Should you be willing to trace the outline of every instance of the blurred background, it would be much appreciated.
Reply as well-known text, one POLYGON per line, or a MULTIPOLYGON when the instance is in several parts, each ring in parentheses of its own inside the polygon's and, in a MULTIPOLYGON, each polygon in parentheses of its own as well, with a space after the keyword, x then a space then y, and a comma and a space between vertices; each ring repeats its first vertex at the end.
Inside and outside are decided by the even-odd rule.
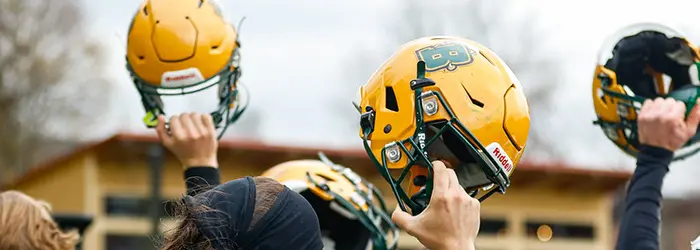
MULTIPOLYGON (((617 149, 592 122, 595 117, 589 89, 599 47, 607 36, 627 25, 639 22, 658 22, 678 29, 694 42, 700 41, 697 13, 700 2, 683 0, 652 1, 648 0, 529 1, 443 0, 370 0, 338 1, 304 0, 220 0, 226 15, 234 26, 245 16, 241 32, 243 77, 240 82, 248 87, 250 108, 222 139, 223 162, 250 162, 250 169, 221 167, 226 179, 257 173, 288 158, 313 157, 316 149, 328 150, 331 157, 350 166, 367 164, 357 132, 358 115, 351 103, 358 88, 402 44, 416 38, 432 35, 463 36, 488 46, 509 64, 525 88, 531 110, 532 125, 521 178, 508 190, 516 190, 521 182, 523 191, 494 202, 495 217, 494 242, 511 242, 501 246, 483 241, 483 249, 556 249, 571 243, 584 249, 611 249, 614 237, 604 235, 615 231, 616 206, 621 200, 626 179, 634 168, 634 160, 617 149), (571 205, 575 214, 563 214, 546 222, 528 222, 527 215, 548 209, 561 212, 560 203, 588 201, 598 196, 591 211, 574 211, 580 205, 571 205), (541 198, 558 202, 533 204, 532 212, 516 213, 509 205, 541 198), (607 216, 585 228, 574 217, 594 219, 607 216), (561 241, 556 245, 557 235, 589 235, 561 241), (578 180, 580 186, 557 191, 578 180), (556 221, 573 221, 574 226, 560 225, 556 221), (597 183, 606 186, 593 192, 597 183)), ((19 189, 54 203, 56 212, 92 214, 96 218, 85 239, 90 249, 147 249, 151 241, 127 237, 131 235, 156 235, 158 230, 133 232, 101 217, 110 213, 109 204, 130 204, 155 219, 127 220, 126 225, 143 224, 146 229, 160 220, 152 206, 163 207, 160 198, 150 203, 154 196, 174 197, 183 190, 180 169, 169 154, 156 146, 155 134, 142 124, 143 106, 125 68, 126 32, 140 0, 85 1, 75 0, 0 0, 0 169, 0 187, 19 189), (114 197, 139 196, 151 198, 140 201, 115 201, 114 197), (141 175, 143 186, 128 184, 141 175)), ((700 233, 700 228, 681 223, 699 217, 692 209, 700 188, 694 177, 700 176, 700 158, 696 156, 673 164, 664 186, 665 212, 663 238, 666 249, 687 249, 687 243, 700 233)), ((171 113, 208 103, 199 97, 173 101, 171 113)))

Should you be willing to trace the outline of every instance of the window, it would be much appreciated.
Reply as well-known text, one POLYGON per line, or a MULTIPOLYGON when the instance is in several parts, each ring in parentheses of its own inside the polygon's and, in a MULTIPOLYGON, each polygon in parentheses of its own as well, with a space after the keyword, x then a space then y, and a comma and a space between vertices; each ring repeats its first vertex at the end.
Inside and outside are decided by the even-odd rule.
POLYGON ((147 236, 141 235, 115 235, 107 235, 105 243, 106 245, 106 250, 139 250, 156 249, 155 241, 147 236))
POLYGON ((147 200, 141 198, 127 197, 106 197, 105 204, 106 214, 110 215, 123 216, 148 216, 149 212, 149 205, 147 200))
MULTIPOLYGON (((122 196, 107 196, 105 199, 105 213, 110 216, 149 217, 151 213, 151 201, 149 198, 122 196)), ((159 203, 160 217, 169 217, 173 215, 175 211, 174 202, 170 200, 164 200, 159 203)))
POLYGON ((503 219, 482 219, 481 222, 479 234, 482 235, 490 235, 505 234, 505 233, 507 229, 507 224, 505 220, 503 219))
POLYGON ((593 225, 577 224, 556 223, 550 222, 533 221, 526 224, 527 232, 528 237, 532 237, 537 238, 541 241, 548 241, 551 239, 565 238, 566 239, 594 239, 594 229, 593 225))

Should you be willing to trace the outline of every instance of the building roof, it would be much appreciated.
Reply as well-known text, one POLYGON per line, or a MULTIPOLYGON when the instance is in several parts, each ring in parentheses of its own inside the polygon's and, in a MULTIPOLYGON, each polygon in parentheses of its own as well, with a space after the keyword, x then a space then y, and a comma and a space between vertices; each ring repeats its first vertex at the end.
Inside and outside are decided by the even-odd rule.
MULTIPOLYGON (((558 188, 567 189, 589 188, 593 186, 597 189, 609 190, 618 188, 622 184, 632 175, 627 171, 605 170, 593 170, 569 165, 559 162, 536 162, 521 160, 517 167, 517 173, 513 177, 517 177, 519 186, 545 182, 553 184, 558 188)), ((219 150, 243 150, 261 153, 270 153, 304 155, 314 155, 321 151, 330 157, 343 158, 370 161, 366 153, 362 148, 342 149, 329 149, 275 145, 263 143, 259 141, 241 140, 230 140, 224 139, 219 142, 219 150)), ((127 143, 148 144, 159 143, 158 137, 154 134, 142 134, 120 133, 104 140, 84 145, 68 153, 52 159, 40 164, 10 183, 6 187, 12 187, 28 181, 40 174, 64 165, 63 163, 83 153, 103 147, 127 143)))
POLYGON ((662 202, 663 210, 663 215, 665 216, 677 218, 698 218, 698 215, 700 215, 700 210, 696 209, 700 206, 700 198, 696 195, 692 195, 681 198, 670 198, 664 197, 662 202))

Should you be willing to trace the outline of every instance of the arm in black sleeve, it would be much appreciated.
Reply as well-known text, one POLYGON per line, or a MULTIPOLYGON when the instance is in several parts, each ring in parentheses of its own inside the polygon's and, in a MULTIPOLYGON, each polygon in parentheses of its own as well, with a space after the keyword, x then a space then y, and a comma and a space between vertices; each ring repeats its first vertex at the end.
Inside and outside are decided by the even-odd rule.
POLYGON ((662 148, 646 146, 641 146, 637 159, 637 165, 629 185, 627 196, 625 203, 625 211, 621 223, 618 236, 616 250, 659 250, 659 243, 660 205, 662 198, 661 190, 664 178, 669 170, 669 165, 673 157, 673 152, 662 148))
POLYGON ((193 196, 197 194, 208 190, 219 185, 220 183, 220 176, 219 169, 214 167, 204 166, 188 167, 184 172, 184 178, 186 183, 187 191, 187 195, 193 196))

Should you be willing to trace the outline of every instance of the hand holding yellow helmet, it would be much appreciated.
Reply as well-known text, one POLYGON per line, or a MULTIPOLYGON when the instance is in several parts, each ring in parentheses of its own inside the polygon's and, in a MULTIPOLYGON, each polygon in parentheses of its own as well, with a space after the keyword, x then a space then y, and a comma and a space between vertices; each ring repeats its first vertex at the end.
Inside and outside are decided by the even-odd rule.
POLYGON ((127 68, 142 98, 142 103, 147 113, 144 122, 148 127, 154 127, 157 123, 156 117, 164 113, 161 96, 186 95, 201 91, 218 85, 219 104, 217 110, 211 113, 217 128, 221 128, 219 137, 224 133, 226 128, 242 114, 246 105, 239 103, 239 92, 237 84, 241 75, 238 33, 222 16, 221 7, 213 0, 192 1, 184 0, 146 0, 134 16, 128 33, 127 50, 127 68))
POLYGON ((426 37, 409 42, 401 47, 394 55, 385 62, 359 91, 359 99, 355 104, 362 114, 360 120, 360 135, 363 139, 366 151, 393 190, 401 208, 407 212, 407 205, 415 215, 420 213, 428 204, 432 190, 432 161, 439 159, 450 163, 460 179, 460 184, 475 198, 480 190, 487 191, 479 200, 483 200, 496 192, 504 193, 511 182, 509 178, 520 159, 525 148, 530 126, 529 109, 522 87, 508 66, 494 53, 484 46, 466 39, 453 37, 426 37), (397 180, 393 177, 390 170, 402 170, 397 180), (400 186, 408 179, 408 193, 400 186))
MULTIPOLYGON (((624 152, 635 157, 639 151, 639 142, 637 136, 637 112, 645 100, 660 97, 671 97, 684 102, 689 113, 700 94, 698 73, 700 62, 700 55, 696 47, 677 31, 669 27, 653 23, 640 23, 623 28, 607 38, 600 51, 592 82, 592 96, 597 119, 593 123, 600 126, 608 139, 624 152)), ((698 152, 700 148, 696 142, 700 140, 700 133, 689 141, 676 155, 675 160, 682 159, 698 152)))

